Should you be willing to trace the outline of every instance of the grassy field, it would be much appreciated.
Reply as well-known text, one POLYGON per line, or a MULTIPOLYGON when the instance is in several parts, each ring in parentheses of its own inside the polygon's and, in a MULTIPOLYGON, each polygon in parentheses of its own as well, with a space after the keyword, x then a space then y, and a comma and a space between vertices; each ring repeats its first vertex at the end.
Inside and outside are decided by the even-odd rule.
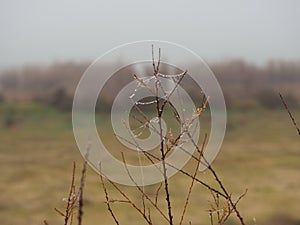
MULTIPOLYGON (((79 176, 82 158, 77 148, 72 131, 71 116, 48 107, 29 104, 22 105, 0 105, 0 141, 0 169, 2 173, 0 177, 0 212, 1 224, 14 225, 42 224, 45 218, 50 225, 63 224, 63 218, 54 211, 54 207, 63 209, 64 203, 62 199, 68 195, 73 160, 77 162, 79 176), (5 127, 8 117, 13 114, 13 122, 11 126, 5 127)), ((300 139, 284 109, 269 110, 258 107, 249 109, 233 109, 228 112, 228 128, 222 149, 213 164, 228 189, 236 196, 242 194, 247 187, 248 193, 240 204, 240 210, 248 224, 253 224, 252 219, 256 218, 257 224, 264 224, 274 217, 289 218, 300 222, 299 206, 300 198, 300 139)), ((104 204, 104 197, 98 175, 92 170, 88 170, 84 195, 85 201, 83 224, 114 224, 104 204)), ((209 217, 206 211, 209 207, 210 193, 202 187, 197 185, 194 189, 186 217, 195 224, 209 224, 209 217)), ((175 220, 179 220, 190 179, 178 174, 171 178, 171 199, 175 213, 175 220)), ((118 219, 126 224, 138 225, 143 224, 140 216, 127 205, 118 204, 114 207, 118 219)), ((123 186, 124 190, 135 199, 141 198, 135 188, 123 186)), ((208 171, 198 175, 209 182, 213 182, 208 173, 208 171)), ((106 115, 99 115, 99 124, 106 124, 106 115)), ((152 193, 156 187, 151 186, 146 188, 147 193, 152 193)), ((103 133, 105 140, 111 140, 111 134, 103 133)), ((293 111, 296 118, 300 119, 300 110, 293 111)), ((188 164, 187 169, 192 168, 193 164, 188 164)), ((230 223, 235 224, 234 218, 230 223)), ((115 145, 112 141, 111 146, 115 145)))

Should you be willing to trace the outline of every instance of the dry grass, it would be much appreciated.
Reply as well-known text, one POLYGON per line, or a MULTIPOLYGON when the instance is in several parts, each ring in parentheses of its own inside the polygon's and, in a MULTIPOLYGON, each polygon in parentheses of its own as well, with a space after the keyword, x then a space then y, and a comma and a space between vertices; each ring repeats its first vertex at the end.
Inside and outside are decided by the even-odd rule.
MULTIPOLYGON (((249 190, 247 196, 239 205, 247 222, 251 221, 254 216, 259 225, 275 215, 285 215, 300 221, 298 210, 300 197, 300 168, 299 137, 293 128, 284 110, 271 110, 254 109, 246 111, 229 111, 229 124, 232 125, 228 131, 221 151, 213 165, 220 174, 228 188, 237 196, 243 193, 246 186, 249 190)), ((82 158, 75 144, 70 123, 69 117, 63 114, 49 118, 45 116, 38 119, 29 119, 33 116, 30 113, 24 116, 24 120, 9 128, 1 128, 0 133, 1 138, 0 153, 0 168, 3 174, 0 178, 0 211, 1 223, 9 225, 36 224, 42 224, 45 218, 49 224, 62 224, 62 220, 53 209, 56 207, 61 208, 65 205, 62 199, 67 197, 67 191, 69 187, 71 169, 73 161, 81 162, 82 158)), ((109 215, 104 202, 105 198, 100 186, 99 177, 94 171, 88 171, 84 195, 85 209, 84 224, 107 224, 112 224, 113 220, 109 215)), ((190 201, 190 206, 186 213, 186 217, 199 222, 194 224, 207 224, 209 217, 207 211, 211 197, 202 187, 195 185, 190 201)), ((178 214, 176 210, 178 206, 184 205, 184 196, 186 196, 188 179, 182 175, 178 174, 170 179, 170 186, 177 187, 170 190, 174 206, 174 215, 178 214)), ((120 221, 130 221, 130 224, 141 224, 141 220, 125 205, 120 205, 115 213, 120 221)), ((135 189, 130 187, 124 187, 126 191, 133 199, 137 199, 135 189)), ((200 175, 208 182, 214 182, 205 173, 200 175)), ((194 164, 190 163, 185 169, 192 171, 194 164)), ((155 192, 156 188, 150 186, 148 191, 150 194, 155 192)), ((108 189, 113 195, 117 194, 109 184, 108 189)), ((108 138, 111 134, 102 134, 108 138)), ((299 115, 297 110, 294 115, 299 115)))

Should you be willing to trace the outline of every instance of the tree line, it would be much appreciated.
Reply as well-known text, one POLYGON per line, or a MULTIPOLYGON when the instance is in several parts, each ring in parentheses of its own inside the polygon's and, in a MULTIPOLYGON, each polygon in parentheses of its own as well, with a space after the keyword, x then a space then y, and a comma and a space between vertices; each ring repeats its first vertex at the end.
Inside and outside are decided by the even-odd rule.
MULTIPOLYGON (((284 61, 282 60, 272 61, 260 66, 246 62, 242 60, 232 60, 209 64, 210 67, 216 76, 223 90, 228 108, 233 105, 247 106, 255 104, 261 104, 267 107, 276 107, 278 104, 278 91, 286 96, 287 101, 296 106, 300 101, 300 92, 298 91, 300 86, 300 61, 284 61)), ((72 105, 72 100, 77 84, 87 68, 89 64, 88 62, 81 63, 67 62, 62 63, 56 63, 45 66, 36 65, 26 66, 22 68, 5 70, 0 73, 0 102, 36 102, 44 104, 50 104, 62 109, 70 109, 72 105)), ((99 96, 101 108, 107 108, 111 103, 118 92, 125 85, 133 80, 134 68, 129 66, 117 71, 115 75, 110 78, 105 85, 99 96)), ((182 84, 189 94, 197 99, 199 92, 199 88, 195 82, 188 76, 182 84)), ((171 72, 166 65, 163 69, 165 73, 171 72)), ((146 75, 150 75, 146 68, 142 73, 146 75)), ((108 63, 107 67, 111 66, 108 63)))

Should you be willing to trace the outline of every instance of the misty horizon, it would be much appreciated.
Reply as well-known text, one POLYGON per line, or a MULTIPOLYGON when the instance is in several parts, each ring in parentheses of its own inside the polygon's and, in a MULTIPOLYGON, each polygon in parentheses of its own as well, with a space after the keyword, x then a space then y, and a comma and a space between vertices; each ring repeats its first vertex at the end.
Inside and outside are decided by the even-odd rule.
POLYGON ((25 2, 9 1, 0 1, 0 24, 1 30, 0 53, 0 71, 11 68, 42 64, 47 65, 57 62, 91 62, 112 48, 125 43, 143 40, 161 40, 173 42, 184 46, 192 50, 209 63, 239 59, 258 65, 264 64, 271 60, 300 61, 300 47, 298 42, 300 35, 300 2, 294 0, 282 1, 253 1, 241 2, 234 0, 223 2, 210 1, 188 2, 175 1, 169 2, 162 2, 154 1, 141 3, 135 0, 124 2, 114 2, 90 1, 85 3, 77 1, 61 1, 41 2, 30 0, 25 2))

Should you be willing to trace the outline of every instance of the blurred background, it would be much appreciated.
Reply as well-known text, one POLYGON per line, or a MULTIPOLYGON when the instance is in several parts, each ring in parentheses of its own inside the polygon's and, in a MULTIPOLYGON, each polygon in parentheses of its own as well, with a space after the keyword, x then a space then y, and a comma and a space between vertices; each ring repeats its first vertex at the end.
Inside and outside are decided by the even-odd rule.
MULTIPOLYGON (((42 224, 45 218, 52 224, 62 224, 62 219, 52 208, 63 206, 62 198, 67 196, 73 161, 82 162, 72 131, 71 110, 74 91, 85 69, 97 58, 112 48, 128 42, 152 39, 170 41, 186 46, 202 57, 215 74, 223 90, 228 111, 227 131, 223 146, 214 164, 228 188, 238 195, 248 188, 248 193, 240 204, 242 214, 249 223, 256 217, 257 224, 299 224, 300 176, 300 138, 281 102, 278 93, 282 94, 296 119, 300 124, 300 2, 295 0, 235 1, 142 1, 37 1, 0 0, 0 9, 0 166, 2 173, 0 180, 0 217, 3 224, 42 224)), ((86 192, 85 224, 113 224, 105 208, 103 196, 97 174, 90 169, 87 179, 86 192)), ((194 224, 208 224, 207 203, 210 197, 202 187, 196 187, 188 214, 194 224)), ((108 88, 102 94, 97 113, 99 126, 105 126, 111 102, 111 92, 116 93, 129 79, 120 77, 111 80, 108 88)), ((186 191, 185 179, 177 175, 171 180, 177 188, 173 192, 175 201, 179 206, 186 191)), ((116 211, 126 224, 138 215, 123 206, 116 211)), ((192 85, 186 85, 190 94, 197 98, 199 90, 192 85)), ((135 72, 126 70, 126 75, 130 76, 135 72)), ((237 222, 232 219, 230 225, 237 222)), ((135 218, 136 224, 141 223, 135 218)))

